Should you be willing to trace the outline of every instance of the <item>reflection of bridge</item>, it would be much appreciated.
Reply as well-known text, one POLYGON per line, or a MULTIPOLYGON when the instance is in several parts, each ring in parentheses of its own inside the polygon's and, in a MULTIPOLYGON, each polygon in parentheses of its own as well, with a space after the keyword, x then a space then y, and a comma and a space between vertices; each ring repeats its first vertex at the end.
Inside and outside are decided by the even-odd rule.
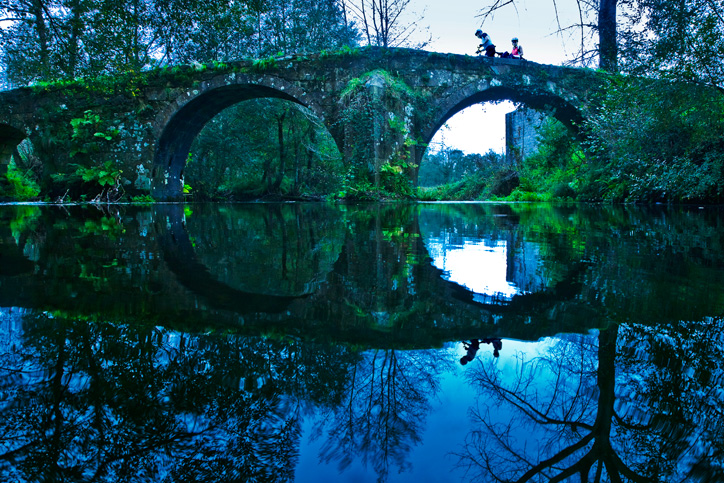
MULTIPOLYGON (((371 346, 390 345, 413 347, 434 347, 445 341, 490 336, 534 339, 564 331, 578 331, 599 326, 602 322, 594 310, 575 298, 580 291, 580 267, 574 267, 565 281, 533 294, 515 296, 511 301, 475 301, 475 294, 459 285, 445 280, 442 272, 431 264, 423 239, 419 234, 416 209, 403 218, 401 232, 411 235, 400 241, 385 239, 378 223, 385 213, 363 213, 369 225, 337 238, 347 241, 336 249, 334 266, 325 264, 317 265, 326 272, 312 275, 326 280, 314 293, 269 295, 260 293, 254 281, 234 287, 215 274, 222 268, 202 263, 204 248, 199 245, 199 233, 191 231, 184 220, 183 205, 155 206, 152 217, 156 222, 146 227, 155 246, 138 245, 142 240, 131 241, 130 247, 121 247, 102 237, 92 236, 93 243, 108 243, 97 248, 110 260, 123 258, 129 268, 116 272, 108 269, 109 263, 80 251, 77 259, 63 255, 64 247, 53 245, 42 247, 44 254, 35 263, 24 258, 12 239, 0 233, 7 242, 0 246, 0 260, 11 261, 16 269, 0 274, 0 306, 17 306, 43 310, 61 310, 107 320, 152 321, 197 331, 209 327, 223 327, 249 334, 266 333, 271 330, 317 338, 358 343, 371 346), (141 251, 163 265, 148 271, 130 267, 147 261, 129 259, 133 251, 141 251), (580 327, 580 313, 586 312, 587 327, 580 327), (79 265, 84 267, 85 276, 72 276, 79 265), (107 287, 98 287, 99 279, 106 280, 107 287), (381 264, 369 265, 373 259, 384 260, 381 264), (370 233, 374 233, 377 241, 369 243, 370 233), (411 264, 402 254, 418 261, 411 264), (62 282, 70 276, 74 283, 62 282)), ((313 233, 314 226, 302 217, 291 220, 306 233, 313 233)), ((290 265, 301 265, 309 254, 305 245, 303 254, 286 253, 286 258, 297 257, 290 265)), ((228 239, 218 249, 231 255, 236 240, 228 239)), ((244 264, 254 269, 252 260, 239 260, 244 264)), ((214 218, 213 214, 198 215, 203 220, 214 218)), ((79 218, 79 226, 83 227, 87 219, 79 218)), ((282 248, 266 245, 271 252, 282 248)), ((69 227, 69 238, 77 238, 69 227)), ((338 229, 344 230, 344 223, 337 223, 338 229)), ((149 217, 150 212, 137 218, 149 217)))
MULTIPOLYGON (((589 100, 603 76, 590 70, 566 68, 508 59, 478 58, 404 49, 368 48, 338 53, 288 57, 263 61, 177 67, 121 77, 21 89, 0 93, 0 163, 7 163, 17 142, 28 137, 38 154, 56 163, 67 162, 75 143, 93 151, 97 160, 114 160, 139 192, 151 192, 157 200, 181 198, 183 173, 191 143, 205 124, 222 110, 244 100, 267 97, 283 99, 306 106, 324 121, 346 161, 358 156, 365 162, 373 158, 375 168, 396 157, 411 157, 419 162, 424 150, 416 146, 427 144, 439 127, 460 110, 477 103, 507 99, 547 111, 572 129, 586 116, 589 100), (84 120, 90 129, 86 140, 80 129, 71 130, 70 119, 84 120), (368 121, 358 122, 361 116, 351 116, 351 106, 368 110, 368 121)), ((416 179, 416 169, 408 174, 416 179)))
MULTIPOLYGON (((368 346, 433 347, 446 341, 490 337, 535 339, 563 332, 579 332, 604 326, 611 320, 655 323, 695 320, 722 313, 721 291, 709 290, 720 266, 719 251, 687 259, 701 276, 659 280, 668 265, 660 263, 657 255, 636 264, 653 263, 658 270, 632 272, 629 278, 617 268, 627 263, 631 254, 650 253, 637 237, 618 240, 583 233, 593 263, 581 262, 582 253, 565 248, 578 242, 577 234, 568 239, 555 229, 542 228, 557 215, 566 225, 576 208, 562 208, 554 213, 504 205, 364 205, 342 209, 329 205, 280 204, 273 208, 258 204, 225 206, 199 205, 185 214, 183 205, 161 204, 150 207, 117 206, 104 214, 92 207, 17 206, 0 209, 0 307, 21 307, 46 311, 59 311, 100 320, 148 323, 196 332, 215 327, 255 336, 272 332, 368 346), (543 257, 548 284, 532 293, 516 295, 509 300, 484 300, 463 286, 446 280, 443 272, 432 264, 424 241, 443 229, 468 237, 499 240, 513 234, 518 241, 556 238, 556 256, 543 257), (682 293, 682 279, 689 285, 689 292, 682 293)), ((674 246, 687 246, 686 230, 671 230, 674 246)), ((672 226, 691 226, 689 217, 671 217, 672 226)))

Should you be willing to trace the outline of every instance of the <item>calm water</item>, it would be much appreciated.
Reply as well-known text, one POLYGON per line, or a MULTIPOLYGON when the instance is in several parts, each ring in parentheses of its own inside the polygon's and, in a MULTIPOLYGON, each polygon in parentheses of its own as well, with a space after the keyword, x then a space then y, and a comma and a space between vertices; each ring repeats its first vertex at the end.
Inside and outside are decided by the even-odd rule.
POLYGON ((328 482, 347 481, 578 481, 586 474, 590 481, 724 482, 724 214, 718 209, 469 204, 335 206, 309 204, 167 205, 143 207, 0 206, 0 481, 127 482, 193 481, 328 482))

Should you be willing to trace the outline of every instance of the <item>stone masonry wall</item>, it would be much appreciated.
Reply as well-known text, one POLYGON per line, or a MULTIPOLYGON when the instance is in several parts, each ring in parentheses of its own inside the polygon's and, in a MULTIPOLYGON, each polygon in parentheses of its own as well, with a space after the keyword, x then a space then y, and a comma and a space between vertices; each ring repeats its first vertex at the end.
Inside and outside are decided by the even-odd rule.
POLYGON ((525 108, 520 108, 515 111, 506 114, 506 161, 510 164, 516 165, 521 163, 524 159, 538 151, 538 141, 537 139, 538 129, 546 117, 542 112, 531 109, 525 108))

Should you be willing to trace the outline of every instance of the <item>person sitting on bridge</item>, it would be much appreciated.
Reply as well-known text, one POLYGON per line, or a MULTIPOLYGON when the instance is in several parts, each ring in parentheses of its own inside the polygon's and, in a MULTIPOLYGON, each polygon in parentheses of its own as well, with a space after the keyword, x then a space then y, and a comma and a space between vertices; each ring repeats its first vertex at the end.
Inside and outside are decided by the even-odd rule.
POLYGON ((495 47, 487 33, 482 32, 479 28, 475 33, 476 36, 481 39, 482 43, 478 46, 476 54, 480 54, 484 49, 486 57, 494 57, 496 53, 495 47))
POLYGON ((505 58, 522 59, 523 52, 522 48, 518 43, 518 38, 514 37, 512 40, 513 48, 511 52, 506 51, 506 52, 500 54, 500 58, 505 58))
POLYGON ((513 37, 512 42, 513 48, 511 52, 510 57, 516 59, 522 59, 523 57, 523 51, 522 46, 519 45, 519 40, 517 37, 513 37))

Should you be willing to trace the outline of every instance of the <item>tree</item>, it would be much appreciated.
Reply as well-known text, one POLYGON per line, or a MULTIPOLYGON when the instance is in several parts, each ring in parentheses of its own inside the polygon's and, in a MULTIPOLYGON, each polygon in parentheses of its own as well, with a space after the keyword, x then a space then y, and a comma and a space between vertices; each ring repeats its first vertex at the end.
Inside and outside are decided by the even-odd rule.
POLYGON ((260 30, 269 46, 267 50, 271 54, 282 53, 318 52, 326 49, 333 50, 345 45, 352 46, 357 45, 358 33, 344 21, 343 12, 335 0, 325 0, 317 2, 306 0, 275 0, 268 3, 269 10, 263 26, 260 30))
POLYGON ((721 137, 724 108, 724 99, 719 91, 708 87, 632 78, 612 79, 601 99, 603 107, 587 119, 586 126, 591 135, 586 142, 587 162, 581 166, 578 184, 583 198, 650 202, 661 201, 686 202, 720 202, 724 196, 722 181, 724 177, 724 142, 721 137))
POLYGON ((169 63, 225 61, 295 52, 316 51, 354 44, 357 38, 354 26, 346 23, 343 12, 334 0, 311 2, 307 0, 271 0, 243 2, 228 0, 2 0, 0 4, 2 58, 7 84, 22 85, 35 81, 50 81, 58 78, 116 73, 139 70, 169 63))
POLYGON ((439 377, 450 365, 451 361, 430 351, 411 351, 375 350, 364 354, 357 364, 348 368, 348 378, 343 392, 345 396, 339 405, 329 408, 327 418, 322 419, 319 427, 314 429, 316 434, 328 433, 327 439, 321 450, 320 459, 328 463, 336 460, 340 470, 344 470, 358 457, 365 466, 371 465, 378 477, 378 481, 386 481, 392 466, 397 466, 399 472, 408 469, 407 454, 411 448, 420 443, 426 417, 431 410, 431 403, 439 389, 439 377))
POLYGON ((700 83, 713 86, 724 93, 724 3, 719 0, 696 1, 692 0, 641 0, 637 20, 644 28, 630 33, 626 36, 622 45, 622 57, 624 70, 631 73, 700 83))
POLYGON ((345 14, 349 13, 360 25, 367 43, 371 45, 386 47, 410 46, 414 48, 422 48, 429 43, 431 39, 414 44, 410 44, 410 39, 415 30, 420 28, 419 24, 424 15, 420 15, 407 24, 404 17, 410 13, 409 8, 412 0, 341 0, 345 14))
POLYGON ((339 189, 343 171, 340 154, 331 137, 319 120, 307 110, 296 104, 275 99, 257 99, 243 102, 226 110, 211 120, 198 136, 191 148, 191 161, 185 171, 185 182, 192 186, 196 199, 215 199, 227 197, 254 197, 266 194, 319 197, 335 192, 339 189))
POLYGON ((0 39, 2 43, 3 64, 5 64, 7 80, 12 84, 17 83, 23 83, 38 78, 46 79, 54 74, 51 62, 51 53, 57 37, 49 27, 51 12, 56 10, 56 5, 49 0, 8 0, 0 3, 3 27, 0 31, 0 39))
POLYGON ((328 348, 291 341, 273 342, 260 338, 198 336, 152 327, 128 326, 42 315, 25 317, 22 334, 12 347, 4 343, 0 347, 0 388, 3 394, 0 423, 0 471, 9 481, 114 481, 132 482, 155 481, 160 473, 172 480, 227 482, 244 480, 271 481, 292 481, 301 433, 301 397, 323 405, 338 402, 346 367, 355 356, 341 347, 328 348))

